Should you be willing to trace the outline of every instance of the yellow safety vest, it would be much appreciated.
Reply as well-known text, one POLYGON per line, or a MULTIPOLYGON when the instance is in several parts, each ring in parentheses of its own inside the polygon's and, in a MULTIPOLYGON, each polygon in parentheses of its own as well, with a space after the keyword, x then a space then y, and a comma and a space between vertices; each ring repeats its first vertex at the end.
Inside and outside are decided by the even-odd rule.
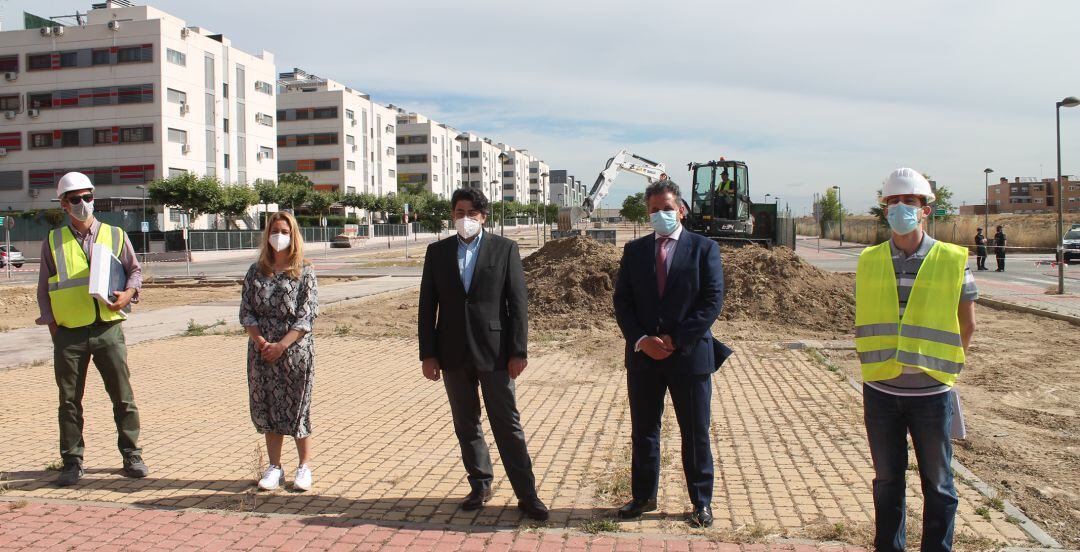
MULTIPOLYGON (((53 315, 58 325, 70 328, 77 328, 92 324, 100 317, 101 321, 110 322, 124 319, 122 314, 112 311, 102 302, 89 295, 89 261, 80 243, 68 226, 50 231, 49 237, 56 274, 49 278, 49 294, 53 315)), ((123 250, 125 235, 120 228, 102 223, 99 228, 95 242, 110 248, 118 258, 123 250)))
POLYGON ((900 375, 904 366, 916 367, 948 387, 954 384, 965 362, 957 310, 965 273, 968 251, 960 246, 936 242, 931 248, 918 271, 903 317, 899 317, 899 303, 896 279, 889 242, 864 249, 859 258, 856 277, 856 349, 859 355, 863 381, 889 380, 900 375))

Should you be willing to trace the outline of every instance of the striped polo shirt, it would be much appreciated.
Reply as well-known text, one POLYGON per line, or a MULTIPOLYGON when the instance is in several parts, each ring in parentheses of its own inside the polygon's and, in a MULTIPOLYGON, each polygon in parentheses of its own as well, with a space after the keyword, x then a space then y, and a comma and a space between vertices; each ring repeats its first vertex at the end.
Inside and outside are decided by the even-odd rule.
MULTIPOLYGON (((924 238, 916 252, 909 257, 890 240, 889 242, 898 289, 899 313, 902 318, 917 274, 923 262, 936 240, 924 233, 924 238)), ((912 396, 932 395, 949 391, 950 387, 941 383, 918 368, 904 366, 903 371, 897 378, 865 383, 879 391, 895 395, 912 396)), ((974 301, 979 297, 974 277, 969 267, 965 267, 964 280, 959 301, 974 301)))

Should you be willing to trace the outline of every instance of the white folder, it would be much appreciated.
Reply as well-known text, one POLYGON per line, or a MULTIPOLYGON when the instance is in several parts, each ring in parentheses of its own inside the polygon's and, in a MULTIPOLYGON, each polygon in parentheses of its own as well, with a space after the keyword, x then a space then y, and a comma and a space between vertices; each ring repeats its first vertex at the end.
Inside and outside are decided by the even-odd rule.
MULTIPOLYGON (((117 293, 126 289, 127 281, 127 275, 122 263, 113 253, 111 249, 101 244, 93 244, 90 259, 89 292, 91 296, 109 305, 113 305, 117 293)), ((131 312, 126 308, 120 313, 126 317, 125 311, 131 312)))

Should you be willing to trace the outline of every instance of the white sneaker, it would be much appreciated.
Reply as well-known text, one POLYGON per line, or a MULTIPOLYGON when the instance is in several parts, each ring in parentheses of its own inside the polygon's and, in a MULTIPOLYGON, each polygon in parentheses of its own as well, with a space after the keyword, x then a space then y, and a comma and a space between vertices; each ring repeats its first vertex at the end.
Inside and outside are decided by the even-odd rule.
POLYGON ((306 464, 299 467, 298 468, 294 477, 293 484, 293 489, 301 491, 310 491, 312 484, 312 473, 309 467, 306 464))
POLYGON ((282 468, 278 466, 270 465, 258 483, 259 488, 267 491, 277 489, 282 484, 284 476, 284 472, 282 468))

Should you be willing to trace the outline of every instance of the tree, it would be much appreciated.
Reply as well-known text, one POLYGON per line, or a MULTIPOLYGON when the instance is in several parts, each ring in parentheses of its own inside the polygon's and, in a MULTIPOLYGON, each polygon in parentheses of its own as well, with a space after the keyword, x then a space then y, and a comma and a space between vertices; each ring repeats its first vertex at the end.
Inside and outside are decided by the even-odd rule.
POLYGON ((248 208, 257 203, 260 200, 258 192, 245 184, 229 184, 221 187, 220 199, 218 204, 214 210, 226 218, 226 229, 228 226, 228 220, 246 215, 248 208))
POLYGON ((836 189, 830 186, 816 204, 820 217, 820 223, 823 234, 826 223, 839 221, 842 214, 838 194, 836 189))
POLYGON ((643 191, 632 195, 625 198, 619 213, 624 219, 637 224, 645 223, 648 219, 648 212, 643 191))
POLYGON ((339 199, 335 192, 317 191, 311 191, 307 196, 307 205, 312 213, 322 216, 326 214, 331 206, 339 199))
POLYGON ((294 212, 297 206, 300 206, 306 203, 308 199, 308 194, 312 193, 314 189, 312 182, 306 176, 296 173, 284 173, 279 175, 278 186, 278 203, 288 205, 294 212))
POLYGON ((193 218, 202 214, 217 213, 222 203, 222 187, 217 178, 212 176, 197 177, 194 173, 185 172, 168 178, 151 182, 148 189, 148 197, 153 201, 162 205, 175 208, 187 213, 193 218))

